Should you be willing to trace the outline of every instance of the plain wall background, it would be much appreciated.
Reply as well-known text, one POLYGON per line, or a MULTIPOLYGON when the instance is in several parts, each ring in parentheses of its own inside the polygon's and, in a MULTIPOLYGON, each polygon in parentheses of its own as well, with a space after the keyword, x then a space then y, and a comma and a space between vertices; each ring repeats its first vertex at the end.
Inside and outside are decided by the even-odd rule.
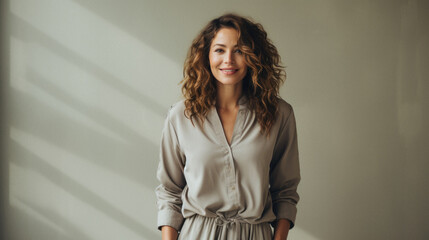
POLYGON ((281 96, 294 106, 297 120, 302 176, 299 192, 302 199, 298 206, 297 226, 291 231, 289 239, 328 240, 357 239, 427 239, 429 215, 428 160, 429 59, 428 2, 422 0, 398 1, 316 1, 162 1, 12 0, 2 2, 2 70, 2 160, 2 217, 6 216, 8 239, 58 240, 121 239, 156 239, 160 237, 156 227, 155 176, 158 159, 159 139, 165 115, 170 105, 179 100, 183 61, 193 38, 208 21, 226 12, 235 12, 252 18, 263 25, 280 52, 289 78, 281 89, 281 96))

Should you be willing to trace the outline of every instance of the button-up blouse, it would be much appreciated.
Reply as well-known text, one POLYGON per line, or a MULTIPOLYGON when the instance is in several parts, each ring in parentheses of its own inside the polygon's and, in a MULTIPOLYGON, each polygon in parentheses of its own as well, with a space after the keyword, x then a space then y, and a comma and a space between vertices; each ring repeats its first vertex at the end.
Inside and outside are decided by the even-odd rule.
POLYGON ((254 112, 249 109, 246 97, 241 97, 239 101, 239 108, 230 145, 226 139, 220 118, 215 107, 210 109, 204 122, 194 118, 193 123, 184 115, 185 106, 183 100, 172 106, 167 115, 161 139, 160 160, 157 172, 157 177, 161 184, 156 188, 158 211, 158 229, 165 225, 171 226, 180 232, 184 219, 196 214, 208 217, 216 217, 224 219, 234 218, 252 224, 268 222, 283 218, 291 221, 291 228, 294 224, 297 210, 296 205, 299 199, 297 188, 300 178, 296 127, 293 109, 290 104, 281 99, 279 103, 277 116, 268 136, 260 132, 261 129, 254 112))

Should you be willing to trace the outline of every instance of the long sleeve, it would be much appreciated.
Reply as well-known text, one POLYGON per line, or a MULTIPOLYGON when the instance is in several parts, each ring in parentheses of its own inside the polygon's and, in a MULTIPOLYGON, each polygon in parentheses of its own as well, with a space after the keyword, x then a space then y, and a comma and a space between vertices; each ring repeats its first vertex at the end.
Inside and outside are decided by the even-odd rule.
POLYGON ((158 229, 165 225, 170 226, 179 231, 183 223, 184 219, 181 212, 182 205, 182 201, 181 197, 183 189, 186 185, 186 181, 183 172, 184 171, 185 157, 181 151, 175 129, 170 120, 170 111, 166 119, 162 133, 160 148, 160 160, 157 172, 157 177, 161 184, 156 188, 156 192, 158 209, 158 229))
POLYGON ((273 205, 273 210, 277 219, 285 218, 291 222, 290 229, 295 225, 295 221, 297 210, 296 205, 299 200, 299 196, 297 192, 297 187, 300 181, 300 171, 298 149, 296 126, 294 114, 292 107, 288 104, 288 110, 285 112, 289 112, 288 116, 283 116, 282 122, 282 126, 280 127, 274 150, 273 158, 271 162, 270 171, 270 189, 273 205))

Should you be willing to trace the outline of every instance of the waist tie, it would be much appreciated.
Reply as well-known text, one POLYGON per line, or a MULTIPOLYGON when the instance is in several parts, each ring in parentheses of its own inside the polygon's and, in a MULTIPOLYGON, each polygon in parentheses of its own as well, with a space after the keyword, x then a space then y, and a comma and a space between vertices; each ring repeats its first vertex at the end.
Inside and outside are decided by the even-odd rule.
POLYGON ((225 218, 223 215, 216 217, 215 223, 223 228, 225 227, 228 228, 233 226, 234 224, 235 226, 238 237, 237 239, 241 240, 241 223, 243 222, 241 218, 236 218, 238 217, 232 218, 225 218))

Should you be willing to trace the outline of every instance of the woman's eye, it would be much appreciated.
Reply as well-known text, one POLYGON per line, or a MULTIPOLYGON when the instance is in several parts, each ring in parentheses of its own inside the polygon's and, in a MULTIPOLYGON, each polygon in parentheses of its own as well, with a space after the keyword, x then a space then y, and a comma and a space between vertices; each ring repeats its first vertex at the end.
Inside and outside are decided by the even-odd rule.
POLYGON ((223 50, 221 49, 216 49, 215 52, 223 52, 223 50))
POLYGON ((234 51, 237 53, 242 54, 242 51, 238 49, 234 51))

